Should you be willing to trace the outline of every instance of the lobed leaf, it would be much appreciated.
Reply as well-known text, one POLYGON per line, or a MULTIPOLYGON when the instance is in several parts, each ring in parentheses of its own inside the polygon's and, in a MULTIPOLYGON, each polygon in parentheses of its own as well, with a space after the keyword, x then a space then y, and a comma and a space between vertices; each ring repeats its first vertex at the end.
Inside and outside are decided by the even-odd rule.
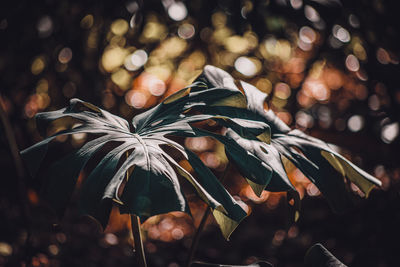
POLYGON ((128 123, 123 119, 113 115, 89 103, 76 99, 72 99, 69 106, 57 111, 40 113, 36 116, 37 126, 40 133, 48 138, 21 152, 33 176, 38 175, 38 169, 45 169, 44 177, 42 195, 60 216, 63 214, 75 188, 78 176, 90 161, 101 156, 98 163, 87 175, 80 191, 79 206, 81 211, 98 219, 104 227, 107 225, 112 201, 119 203, 121 213, 132 213, 137 215, 144 221, 150 216, 171 211, 182 211, 191 213, 179 182, 179 177, 183 177, 191 183, 202 200, 210 206, 224 236, 228 238, 233 230, 247 214, 229 194, 213 175, 192 152, 186 150, 179 144, 165 137, 166 135, 187 136, 195 136, 195 132, 189 123, 215 118, 224 121, 230 121, 226 117, 204 114, 188 115, 183 112, 197 106, 204 106, 208 100, 216 106, 227 105, 237 106, 237 102, 232 102, 228 99, 240 99, 244 102, 244 97, 240 92, 220 88, 210 90, 206 92, 198 91, 191 92, 190 88, 186 88, 169 97, 157 106, 133 119, 136 132, 131 132, 128 123), (82 146, 49 166, 45 156, 49 147, 58 136, 75 134, 78 133, 87 133, 93 138, 82 146), (184 156, 197 172, 196 178, 184 169, 169 155, 162 148, 165 144, 178 151, 184 156))
POLYGON ((226 137, 212 136, 224 144, 227 155, 237 166, 242 175, 246 178, 256 194, 260 194, 263 189, 278 191, 289 191, 293 198, 294 188, 287 177, 282 162, 282 156, 287 158, 313 182, 327 199, 334 211, 340 212, 351 206, 352 200, 346 189, 345 178, 357 185, 366 197, 375 185, 380 186, 380 181, 359 168, 329 147, 325 142, 307 135, 297 130, 292 130, 270 110, 265 111, 265 105, 268 95, 262 92, 255 87, 242 81, 236 81, 227 72, 212 66, 206 66, 203 73, 197 80, 206 84, 207 88, 224 87, 243 92, 246 97, 247 104, 246 108, 224 107, 208 108, 209 113, 222 115, 230 118, 230 122, 223 125, 233 130, 228 130, 226 137), (261 121, 269 126, 271 139, 259 135, 254 131, 261 121), (245 119, 247 124, 242 126, 253 130, 248 131, 237 129, 237 125, 231 124, 238 119, 245 119))

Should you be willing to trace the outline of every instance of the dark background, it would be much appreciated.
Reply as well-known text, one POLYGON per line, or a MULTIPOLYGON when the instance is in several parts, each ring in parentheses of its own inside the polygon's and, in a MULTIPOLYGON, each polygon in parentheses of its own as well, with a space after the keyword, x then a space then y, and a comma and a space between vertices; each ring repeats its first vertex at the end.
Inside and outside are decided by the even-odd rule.
MULTIPOLYGON (((256 206, 248 196, 241 194, 244 183, 232 183, 233 191, 240 195, 253 211, 233 234, 229 242, 225 241, 211 220, 200 241, 196 259, 229 264, 250 263, 258 258, 267 260, 277 266, 302 266, 304 254, 311 245, 320 242, 342 261, 351 266, 398 266, 400 207, 399 183, 400 173, 398 154, 400 144, 398 133, 400 110, 399 34, 398 11, 395 1, 333 1, 329 0, 307 1, 183 1, 189 14, 177 22, 167 12, 173 1, 100 1, 2 1, 0 5, 0 103, 15 137, 17 146, 21 150, 40 140, 32 117, 38 112, 64 107, 72 97, 83 99, 128 119, 189 83, 205 64, 213 64, 226 70, 236 77, 257 85, 264 78, 271 84, 263 89, 270 94, 269 107, 285 118, 292 128, 299 128, 312 135, 339 146, 347 157, 382 181, 384 187, 372 191, 369 199, 358 202, 354 209, 344 214, 333 214, 323 197, 307 195, 307 183, 298 183, 305 193, 300 220, 294 225, 287 225, 287 207, 281 196, 271 197, 256 206), (118 47, 129 54, 141 48, 150 56, 145 66, 130 71, 121 63, 110 69, 102 60, 107 50, 118 47), (160 97, 146 93, 146 102, 140 107, 134 106, 129 95, 143 91, 143 73, 151 73, 166 86, 166 92, 160 97), (300 97, 311 90, 307 79, 315 78, 318 68, 324 73, 315 79, 327 85, 331 96, 322 100, 308 94, 304 103, 300 97), (290 56, 278 52, 266 55, 259 51, 268 38, 291 46, 290 56), (233 63, 240 55, 257 61, 257 72, 246 77, 233 63), (309 50, 302 50, 298 44, 300 28, 310 26, 316 37, 309 50), (165 56, 169 49, 162 46, 168 38, 182 39, 187 47, 175 55, 165 56), (226 43, 228 37, 257 36, 247 43, 247 48, 240 51, 226 43), (154 39, 143 38, 147 23, 154 22, 163 29, 154 39), (347 30, 351 41, 332 40, 335 24, 347 30), (180 26, 185 23, 194 26, 195 34, 188 38, 179 35, 180 26), (345 64, 349 54, 358 56, 359 69, 353 71, 345 64), (338 88, 330 89, 328 75, 334 71, 342 81, 338 88), (287 97, 279 98, 277 86, 280 82, 288 85, 291 93, 287 97), (381 137, 387 125, 398 126, 391 140, 381 137), (350 122, 354 114, 363 120, 362 128, 354 130, 350 122), (119 71, 129 76, 128 81, 119 83, 112 75, 119 71), (154 65, 168 69, 166 76, 157 76, 154 65), (320 15, 318 21, 306 14, 310 7, 320 15), (227 36, 217 37, 218 29, 225 29, 227 36), (305 124, 300 121, 305 113, 311 123, 305 124), (350 15, 357 17, 359 26, 349 20, 350 15), (125 21, 119 28, 114 24, 119 18, 125 21), (355 52, 357 43, 363 47, 364 52, 355 52), (204 62, 193 55, 197 50, 204 62), (132 24, 122 33, 117 33, 127 25, 132 24)), ((73 203, 61 224, 54 226, 56 218, 35 192, 40 187, 13 158, 7 128, 2 119, 0 157, 1 179, 0 194, 0 265, 19 266, 30 256, 29 266, 127 266, 133 264, 131 244, 125 216, 104 234, 94 221, 77 216, 73 203), (28 224, 32 232, 28 249, 24 247, 28 224)), ((189 217, 167 215, 146 223, 146 251, 150 266, 183 266, 194 230, 193 223, 189 217), (183 238, 175 240, 169 235, 151 235, 149 230, 156 226, 162 232, 162 223, 167 217, 185 229, 183 238)), ((194 201, 193 207, 196 226, 204 207, 194 201)), ((215 153, 216 144, 209 147, 198 153, 215 153)))

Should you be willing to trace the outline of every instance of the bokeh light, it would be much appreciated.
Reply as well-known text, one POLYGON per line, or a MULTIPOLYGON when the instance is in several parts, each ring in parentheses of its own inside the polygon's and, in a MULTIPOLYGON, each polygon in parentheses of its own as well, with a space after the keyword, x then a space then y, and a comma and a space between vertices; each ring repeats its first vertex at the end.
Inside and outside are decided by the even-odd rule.
POLYGON ((359 70, 360 69, 360 65, 358 59, 353 55, 348 55, 345 61, 345 64, 348 70, 355 72, 359 70))
POLYGON ((386 143, 390 143, 394 141, 397 137, 399 134, 399 124, 398 122, 394 122, 383 126, 382 128, 381 135, 382 140, 386 143))
POLYGON ((61 49, 58 55, 58 59, 60 63, 67 64, 72 58, 72 50, 68 47, 64 47, 66 48, 61 49))
MULTIPOLYGON (((297 128, 317 137, 347 148, 345 155, 383 181, 382 190, 391 190, 400 179, 400 172, 395 161, 399 140, 398 106, 400 102, 399 83, 396 76, 399 60, 396 26, 388 20, 388 1, 364 1, 359 9, 344 1, 306 1, 302 0, 240 1, 236 4, 223 0, 209 2, 172 0, 152 1, 129 0, 121 4, 105 3, 94 6, 78 3, 55 2, 50 6, 32 5, 32 12, 23 12, 0 18, 0 33, 4 39, 4 53, 0 53, 0 69, 2 73, 2 94, 0 103, 12 121, 21 148, 41 138, 35 130, 34 116, 39 112, 55 110, 63 106, 73 97, 84 99, 130 121, 133 116, 152 107, 170 95, 193 82, 207 63, 224 69, 236 79, 244 80, 269 95, 264 104, 265 110, 271 110, 292 129, 297 128), (24 21, 23 27, 18 24, 17 20, 24 21)), ((193 219, 186 214, 171 213, 149 218, 143 225, 146 250, 153 257, 158 257, 163 242, 177 243, 186 248, 205 209, 205 204, 195 197, 194 193, 187 190, 193 219)), ((230 170, 226 185, 247 213, 262 210, 269 214, 279 211, 286 198, 285 194, 264 191, 260 197, 255 196, 248 184, 241 181, 240 174, 230 170)), ((229 164, 221 144, 210 138, 201 137, 178 140, 187 148, 197 153, 203 162, 219 177, 229 164)), ((32 262, 39 266, 52 263, 67 254, 64 249, 74 238, 70 233, 56 232, 50 240, 40 247, 32 262)), ((98 245, 103 249, 120 248, 133 240, 125 233, 130 224, 129 218, 121 216, 109 219, 115 224, 99 237, 98 245)), ((291 238, 296 245, 311 242, 311 237, 302 233, 304 226, 300 224, 289 227, 288 233, 281 229, 273 229, 268 244, 277 250, 291 238)), ((302 199, 310 197, 320 198, 321 192, 302 173, 283 158, 289 177, 302 199)), ((68 137, 59 137, 54 140, 76 149, 93 137, 83 134, 75 134, 68 137)), ((19 241, 12 243, 3 242, 0 246, 6 255, 17 253, 19 241)), ((42 205, 39 196, 31 189, 27 196, 32 205, 42 205)), ((224 132, 214 121, 205 122, 203 127, 224 132)), ((179 258, 156 266, 180 265, 179 258)), ((183 159, 180 164, 195 175, 189 163, 183 159)), ((329 216, 317 209, 312 216, 324 218, 329 216)), ((360 189, 351 183, 349 188, 356 194, 361 194, 360 189)), ((132 249, 120 249, 124 255, 132 256, 132 249)), ((206 223, 214 225, 206 230, 211 232, 216 222, 211 219, 206 223)), ((204 254, 217 255, 217 250, 211 249, 204 254)), ((281 265, 295 265, 299 262, 285 262, 281 265)), ((321 240, 327 244, 335 244, 333 240, 321 240)))
POLYGON ((146 64, 148 57, 147 53, 143 50, 139 49, 140 50, 137 50, 133 53, 127 57, 125 58, 124 65, 127 70, 132 71, 138 70, 140 68, 146 64))
POLYGON ((53 30, 53 22, 50 16, 43 16, 38 22, 37 24, 37 28, 39 36, 39 37, 44 38, 48 37, 52 34, 53 30))
POLYGON ((350 131, 354 132, 358 132, 359 131, 363 128, 364 124, 364 120, 362 116, 358 115, 352 115, 348 120, 347 125, 350 131))
POLYGON ((253 60, 247 57, 238 57, 240 58, 236 59, 234 65, 236 70, 242 74, 249 77, 252 76, 253 76, 258 72, 259 66, 257 65, 258 61, 253 60))
POLYGON ((333 36, 339 40, 340 41, 344 43, 345 43, 349 42, 351 38, 350 34, 346 29, 341 26, 336 24, 336 25, 333 26, 332 31, 333 36))
POLYGON ((180 1, 176 1, 178 2, 173 2, 168 8, 168 14, 170 17, 172 19, 176 21, 180 21, 186 18, 186 17, 188 13, 187 9, 184 3, 180 1))

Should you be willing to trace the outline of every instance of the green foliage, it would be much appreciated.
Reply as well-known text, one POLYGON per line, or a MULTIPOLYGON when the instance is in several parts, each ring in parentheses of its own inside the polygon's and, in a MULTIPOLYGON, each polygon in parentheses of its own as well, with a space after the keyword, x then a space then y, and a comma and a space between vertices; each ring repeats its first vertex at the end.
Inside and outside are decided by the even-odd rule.
POLYGON ((42 141, 21 152, 31 172, 35 176, 41 166, 46 170, 43 186, 43 196, 61 216, 62 215, 74 189, 78 176, 89 160, 102 152, 108 144, 112 146, 83 182, 79 201, 82 212, 96 218, 105 226, 108 221, 112 201, 119 203, 121 212, 137 214, 143 221, 150 216, 171 211, 190 211, 177 176, 185 177, 192 185, 202 200, 213 209, 213 213, 225 237, 228 238, 231 232, 246 215, 243 210, 222 186, 212 172, 205 167, 195 154, 187 150, 178 143, 165 137, 166 135, 185 136, 195 136, 196 134, 190 123, 211 119, 214 115, 199 114, 189 115, 184 113, 195 107, 208 104, 212 106, 245 106, 243 94, 235 90, 218 88, 208 89, 201 88, 205 84, 195 83, 191 87, 183 89, 167 98, 163 102, 146 112, 133 118, 133 128, 131 132, 128 122, 89 103, 76 99, 72 99, 69 106, 61 110, 41 113, 36 116, 37 126, 41 134, 46 137, 52 128, 60 129, 42 141), (79 133, 86 133, 91 135, 92 140, 49 166, 43 160, 51 142, 60 135, 69 135, 79 133), (196 171, 197 179, 181 167, 176 160, 162 149, 166 147, 171 148, 185 157, 196 171))
POLYGON ((226 137, 215 137, 225 144, 227 154, 235 163, 244 177, 248 180, 255 193, 259 195, 264 188, 271 191, 290 191, 293 197, 294 187, 286 176, 282 162, 283 157, 289 159, 310 181, 314 183, 326 198, 334 211, 342 212, 351 206, 352 202, 351 195, 346 191, 346 181, 354 182, 367 197, 374 185, 381 185, 380 181, 359 168, 336 152, 325 142, 307 135, 299 130, 292 130, 274 114, 272 110, 265 111, 264 106, 268 95, 251 85, 242 81, 235 81, 233 77, 226 72, 213 66, 206 66, 203 74, 197 81, 205 81, 209 87, 218 86, 242 91, 246 97, 247 103, 246 109, 225 107, 219 107, 213 110, 216 113, 221 113, 232 118, 250 119, 268 124, 271 130, 271 139, 267 140, 261 136, 256 135, 244 137, 231 130, 227 131, 226 137), (229 137, 229 141, 221 139, 229 137))
POLYGON ((36 116, 38 130, 46 139, 23 151, 22 154, 32 174, 37 175, 38 171, 44 169, 43 195, 58 213, 62 215, 74 190, 79 175, 91 159, 100 157, 99 163, 88 173, 80 192, 79 206, 82 212, 98 219, 103 226, 107 225, 112 202, 118 203, 122 213, 136 214, 143 220, 153 215, 174 211, 190 212, 178 178, 182 177, 188 180, 202 200, 213 210, 213 214, 223 234, 227 239, 246 214, 213 174, 194 153, 167 137, 172 136, 190 137, 197 136, 210 136, 223 143, 227 155, 259 196, 263 190, 288 192, 290 200, 294 197, 297 211, 299 210, 299 198, 295 188, 287 176, 283 163, 284 158, 290 159, 321 191, 336 212, 344 210, 350 202, 342 176, 354 183, 367 195, 374 185, 380 185, 379 181, 360 169, 330 148, 328 144, 289 127, 277 118, 273 112, 264 110, 266 95, 250 84, 235 81, 228 73, 212 66, 206 66, 202 75, 190 86, 168 97, 155 107, 133 118, 131 128, 127 121, 84 101, 72 99, 69 106, 60 110, 41 113, 36 116), (49 165, 45 158, 48 149, 57 136, 84 133, 90 134, 90 140, 81 147, 49 165), (192 123, 213 119, 228 129, 224 135, 197 128, 192 123), (174 157, 167 153, 170 149, 184 157, 196 172, 195 177, 182 167, 174 157))

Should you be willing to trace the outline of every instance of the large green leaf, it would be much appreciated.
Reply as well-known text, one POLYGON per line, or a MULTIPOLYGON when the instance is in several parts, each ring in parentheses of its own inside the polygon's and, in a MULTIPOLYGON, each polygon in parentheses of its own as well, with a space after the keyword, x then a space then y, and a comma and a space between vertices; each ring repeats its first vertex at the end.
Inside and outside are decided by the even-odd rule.
MULTIPOLYGON (((257 134, 249 132, 242 134, 237 130, 233 131, 227 131, 227 136, 231 141, 224 140, 220 137, 213 136, 224 143, 228 157, 232 159, 242 174, 249 182, 256 194, 260 193, 263 188, 276 191, 290 191, 294 189, 283 170, 282 161, 283 156, 293 162, 319 189, 326 198, 334 211, 341 212, 352 205, 351 194, 348 194, 343 177, 357 185, 367 196, 375 185, 381 185, 380 181, 359 168, 332 149, 329 145, 322 141, 307 135, 300 131, 291 129, 270 110, 266 111, 264 107, 267 95, 251 85, 242 81, 236 81, 227 72, 212 66, 206 66, 203 73, 197 80, 206 84, 207 88, 220 87, 226 87, 232 90, 243 91, 246 97, 247 103, 246 109, 234 107, 215 107, 206 109, 209 114, 216 114, 230 117, 232 122, 236 119, 245 119, 248 124, 263 122, 269 125, 271 133, 271 140, 266 140, 257 134), (247 166, 260 166, 258 170, 253 170, 247 166), (270 145, 264 144, 270 142, 270 145)), ((228 122, 224 126, 234 129, 228 122)))
MULTIPOLYGON (((220 106, 243 107, 246 103, 242 93, 234 90, 222 88, 204 89, 198 90, 205 84, 197 83, 191 87, 183 89, 167 98, 161 103, 148 111, 133 118, 133 132, 126 121, 91 104, 77 99, 72 99, 69 106, 61 110, 41 113, 36 118, 38 129, 43 136, 51 136, 21 152, 33 176, 37 175, 39 170, 44 169, 43 190, 43 196, 53 207, 59 215, 63 213, 74 190, 77 178, 89 161, 102 156, 83 182, 80 194, 79 205, 82 211, 98 219, 104 227, 107 223, 112 200, 120 204, 120 212, 137 214, 144 221, 150 216, 171 211, 179 211, 190 212, 179 181, 179 176, 188 179, 200 197, 213 211, 214 216, 226 239, 247 214, 219 182, 217 178, 200 161, 197 156, 177 143, 165 137, 170 135, 185 136, 195 136, 196 134, 190 123, 214 118, 234 125, 241 130, 244 120, 232 121, 226 117, 207 114, 189 114, 192 108, 209 105, 220 106), (64 157, 57 160, 49 166, 45 156, 57 136, 75 134, 86 133, 90 135, 91 140, 64 157), (164 145, 173 148, 186 158, 196 172, 196 178, 184 169, 163 149, 164 145)), ((255 132, 260 132, 261 123, 253 127, 255 132)))

